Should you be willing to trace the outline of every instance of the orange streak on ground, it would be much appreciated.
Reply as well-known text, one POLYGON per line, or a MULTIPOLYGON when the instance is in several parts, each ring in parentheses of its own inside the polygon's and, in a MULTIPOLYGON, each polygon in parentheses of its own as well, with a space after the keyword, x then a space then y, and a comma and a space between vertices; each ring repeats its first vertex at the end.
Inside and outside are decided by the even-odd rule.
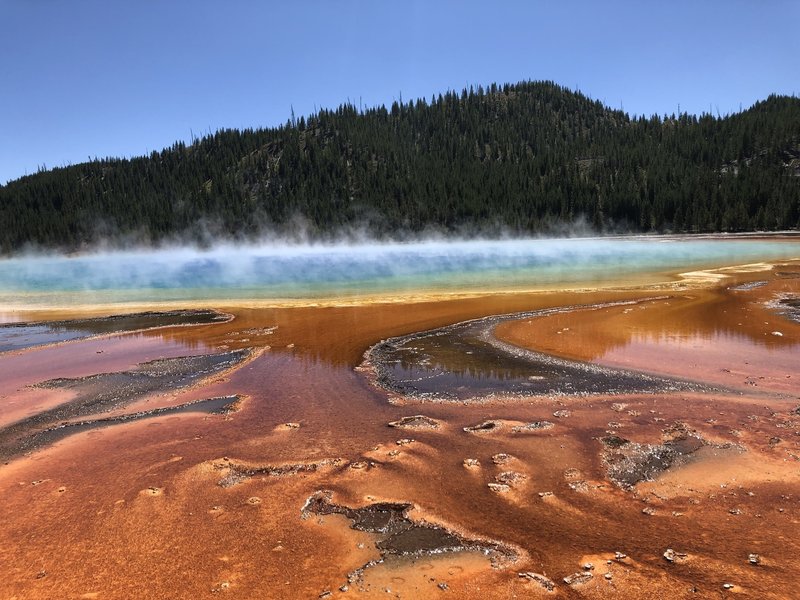
MULTIPOLYGON (((211 384, 169 395, 169 403, 232 393, 247 395, 240 411, 230 416, 180 414, 76 434, 49 448, 0 466, 3 524, 0 528, 0 598, 123 598, 206 597, 215 592, 245 598, 314 598, 327 589, 337 597, 443 597, 437 584, 446 582, 453 597, 509 598, 538 595, 536 585, 518 578, 517 571, 542 572, 555 581, 562 597, 679 598, 695 585, 705 598, 720 593, 728 580, 752 597, 789 598, 795 593, 794 557, 800 550, 800 479, 797 468, 799 419, 788 412, 795 405, 773 395, 694 394, 524 399, 473 405, 423 403, 398 408, 354 370, 367 347, 380 339, 482 315, 655 295, 651 290, 606 291, 492 296, 402 305, 384 304, 340 307, 234 308, 234 322, 151 332, 144 346, 103 363, 103 369, 138 360, 154 340, 167 342, 159 352, 171 353, 187 342, 228 348, 269 345, 272 349, 211 384), (383 500, 414 503, 411 517, 442 524, 466 536, 502 542, 520 553, 518 563, 494 569, 483 556, 458 554, 393 561, 366 571, 363 591, 338 592, 348 572, 377 557, 372 535, 352 530, 341 516, 301 518, 303 502, 319 489, 331 490, 337 503, 355 507, 383 500), (737 443, 747 451, 718 469, 704 469, 705 461, 688 465, 627 493, 606 480, 599 440, 609 430, 641 443, 659 443, 664 428, 680 420, 711 441, 737 443), (225 458, 246 464, 279 465, 342 458, 340 463, 297 475, 257 476, 227 489, 217 485, 225 458), (489 418, 523 422, 551 420, 555 428, 517 435, 509 428, 480 435, 462 430, 489 418), (443 422, 441 429, 408 431, 388 428, 386 423, 419 412, 443 422), (508 469, 527 476, 507 493, 495 493, 486 485, 508 469), (594 580, 572 590, 561 579, 579 570, 587 559, 596 565, 594 580), (668 564, 661 555, 669 546, 690 556, 684 564, 668 564), (491 457, 503 451, 513 457, 507 465, 495 466, 491 457), (468 470, 461 465, 465 458, 478 458, 481 467, 468 470), (764 557, 762 567, 747 564, 751 551, 764 557), (631 558, 607 565, 616 550, 631 558), (567 408, 572 416, 555 419, 553 411, 567 408), (373 462, 372 468, 353 469, 351 462, 373 462), (301 424, 298 429, 279 427, 288 421, 301 424), (416 441, 400 446, 394 442, 407 437, 416 441)), ((768 357, 788 356, 798 327, 784 324, 785 340, 759 346, 761 311, 749 303, 775 287, 736 295, 718 288, 692 291, 692 297, 602 311, 581 311, 498 327, 498 336, 585 360, 600 357, 629 342, 635 331, 649 332, 644 340, 729 326, 747 315, 745 330, 763 372, 781 371, 768 357), (566 327, 578 334, 569 341, 555 330, 566 327)), ((49 376, 48 364, 63 377, 87 372, 95 342, 85 341, 0 358, 20 361, 9 371, 22 382, 49 376)), ((637 365, 655 372, 665 368, 658 352, 644 353, 637 365)), ((694 372, 699 379, 709 378, 715 358, 694 372)), ((676 351, 667 363, 681 369, 682 351, 676 351)))

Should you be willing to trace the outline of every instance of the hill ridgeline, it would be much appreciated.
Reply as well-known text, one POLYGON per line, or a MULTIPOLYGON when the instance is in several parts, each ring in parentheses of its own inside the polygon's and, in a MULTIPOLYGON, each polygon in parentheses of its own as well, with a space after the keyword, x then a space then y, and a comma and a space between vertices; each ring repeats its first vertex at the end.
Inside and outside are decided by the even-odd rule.
POLYGON ((40 172, 0 186, 0 251, 6 254, 31 246, 75 251, 105 241, 135 240, 152 244, 179 239, 203 243, 213 236, 249 241, 265 234, 291 235, 300 223, 311 239, 332 239, 343 231, 362 230, 379 239, 429 231, 527 234, 558 232, 560 227, 581 221, 598 231, 663 232, 702 232, 788 229, 800 226, 800 98, 774 95, 739 113, 723 117, 687 115, 633 117, 550 82, 525 82, 512 85, 494 85, 363 110, 348 104, 266 129, 225 130, 139 158, 98 160, 40 172))

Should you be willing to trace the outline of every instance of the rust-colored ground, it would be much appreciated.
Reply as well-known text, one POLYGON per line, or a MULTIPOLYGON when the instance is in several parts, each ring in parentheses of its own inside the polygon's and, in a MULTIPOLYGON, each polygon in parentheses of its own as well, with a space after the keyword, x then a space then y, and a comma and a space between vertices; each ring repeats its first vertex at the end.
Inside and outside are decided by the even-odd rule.
POLYGON ((246 398, 235 414, 158 417, 77 434, 50 447, 0 465, 0 598, 311 598, 324 597, 477 598, 591 598, 798 597, 795 557, 800 554, 800 417, 792 412, 800 403, 800 327, 764 304, 779 294, 800 294, 800 271, 792 264, 767 271, 728 274, 724 280, 636 289, 487 296, 406 304, 378 303, 344 307, 220 308, 235 315, 233 322, 155 331, 77 342, 0 356, 0 426, 65 399, 63 391, 26 388, 39 380, 125 369, 147 359, 241 347, 270 348, 237 370, 193 388, 139 401, 134 410, 235 393, 246 398), (704 381, 731 388, 722 393, 508 399, 485 404, 392 403, 356 369, 367 347, 382 339, 484 315, 664 295, 670 298, 629 306, 571 312, 498 326, 497 336, 510 342, 563 356, 704 381), (475 551, 393 559, 368 569, 343 592, 349 573, 379 557, 374 534, 352 530, 344 515, 301 516, 306 499, 319 490, 331 490, 333 502, 353 507, 384 501, 413 503, 412 519, 441 525, 462 536, 499 543, 518 558, 494 563, 475 551), (612 433, 636 442, 657 444, 678 423, 716 445, 702 449, 694 461, 626 491, 607 480, 600 439, 612 433), (510 426, 479 434, 462 430, 488 419, 522 423, 548 419, 553 428, 518 433, 510 426), (386 424, 417 413, 439 420, 439 429, 398 430, 386 424), (594 565, 590 582, 568 586, 562 578, 582 570, 587 561, 594 565), (487 486, 508 470, 521 474, 504 493, 487 486), (260 469, 257 474, 220 484, 233 466, 260 469), (552 593, 519 572, 541 573, 557 584, 552 593), (727 288, 762 279, 768 284, 741 292, 727 288), (662 556, 669 547, 680 555, 671 563, 662 556), (503 465, 492 462, 498 452, 511 455, 503 465), (478 459, 478 466, 464 467, 466 458, 478 459))

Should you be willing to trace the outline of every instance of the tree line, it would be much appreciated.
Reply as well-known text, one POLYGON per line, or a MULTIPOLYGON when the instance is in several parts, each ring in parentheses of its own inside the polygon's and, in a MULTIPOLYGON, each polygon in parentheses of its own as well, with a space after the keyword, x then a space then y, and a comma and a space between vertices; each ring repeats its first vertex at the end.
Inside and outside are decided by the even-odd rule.
POLYGON ((187 144, 179 142, 162 151, 131 159, 108 158, 36 173, 0 186, 0 251, 8 254, 29 244, 71 250, 132 235, 150 244, 182 235, 200 241, 209 234, 248 240, 266 232, 287 233, 301 220, 309 236, 323 240, 345 228, 362 227, 379 238, 434 229, 441 231, 501 231, 522 234, 551 232, 582 219, 598 231, 699 232, 788 229, 800 226, 800 98, 773 95, 743 112, 727 116, 697 115, 632 116, 551 82, 524 82, 473 88, 362 110, 349 103, 271 128, 218 131, 187 144))

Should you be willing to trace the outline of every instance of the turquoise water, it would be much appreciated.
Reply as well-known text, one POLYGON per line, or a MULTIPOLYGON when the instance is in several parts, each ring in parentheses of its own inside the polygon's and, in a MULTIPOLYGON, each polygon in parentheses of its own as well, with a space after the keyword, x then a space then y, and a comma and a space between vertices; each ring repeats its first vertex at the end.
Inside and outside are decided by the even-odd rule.
POLYGON ((147 251, 98 253, 74 256, 30 256, 0 260, 0 303, 7 304, 188 300, 193 299, 244 299, 271 300, 314 299, 365 294, 429 291, 536 288, 610 281, 643 273, 800 257, 800 242, 739 239, 698 239, 651 237, 479 241, 433 241, 403 244, 219 246, 206 251, 186 248, 147 251))

